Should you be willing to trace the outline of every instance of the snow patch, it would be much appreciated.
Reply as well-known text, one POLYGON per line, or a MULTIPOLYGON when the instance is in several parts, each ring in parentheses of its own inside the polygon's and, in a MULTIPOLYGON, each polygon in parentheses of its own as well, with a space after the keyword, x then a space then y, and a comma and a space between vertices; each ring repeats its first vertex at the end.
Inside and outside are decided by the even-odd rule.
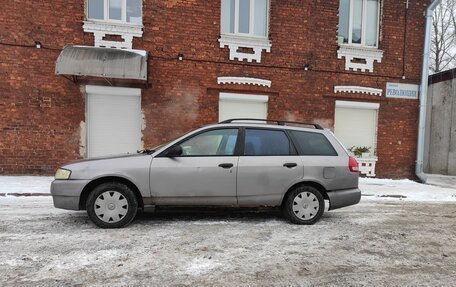
POLYGON ((54 179, 54 177, 36 176, 0 176, 0 194, 23 193, 50 193, 50 187, 51 183, 54 179))
POLYGON ((68 269, 72 269, 78 266, 83 266, 96 265, 107 261, 111 261, 119 257, 121 253, 117 250, 101 250, 94 253, 90 253, 83 251, 79 251, 73 252, 67 255, 62 259, 57 259, 50 262, 47 267, 49 268, 64 269, 62 270, 68 269))
POLYGON ((215 261, 210 257, 206 258, 197 258, 193 259, 190 263, 186 265, 184 271, 189 274, 194 275, 199 275, 207 273, 216 268, 222 265, 222 264, 215 261))
POLYGON ((359 185, 363 195, 362 200, 371 200, 416 201, 429 201, 456 202, 456 188, 447 188, 431 185, 422 184, 406 179, 396 180, 390 179, 360 178, 359 185))

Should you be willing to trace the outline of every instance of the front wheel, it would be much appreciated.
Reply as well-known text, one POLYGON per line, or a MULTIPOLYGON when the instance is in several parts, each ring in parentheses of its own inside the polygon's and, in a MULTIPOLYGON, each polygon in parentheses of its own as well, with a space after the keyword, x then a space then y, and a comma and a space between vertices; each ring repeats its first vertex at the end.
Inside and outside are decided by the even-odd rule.
POLYGON ((293 223, 298 224, 304 224, 309 225, 313 224, 318 221, 324 212, 325 204, 324 199, 322 195, 316 188, 309 186, 300 186, 293 189, 288 195, 282 207, 284 215, 288 219, 293 223))
POLYGON ((127 186, 121 183, 115 182, 111 182, 107 183, 104 183, 94 188, 92 192, 90 193, 86 203, 86 208, 89 218, 98 226, 102 228, 120 228, 128 225, 133 220, 137 213, 138 205, 136 197, 132 190, 127 186))

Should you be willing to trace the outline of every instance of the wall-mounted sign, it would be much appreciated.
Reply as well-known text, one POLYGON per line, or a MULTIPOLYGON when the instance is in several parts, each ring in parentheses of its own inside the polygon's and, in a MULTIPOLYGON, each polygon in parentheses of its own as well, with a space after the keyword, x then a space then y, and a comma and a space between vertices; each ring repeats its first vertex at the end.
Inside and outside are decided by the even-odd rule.
POLYGON ((386 86, 386 97, 395 98, 414 99, 418 99, 419 85, 409 84, 398 83, 394 83, 388 82, 386 86))

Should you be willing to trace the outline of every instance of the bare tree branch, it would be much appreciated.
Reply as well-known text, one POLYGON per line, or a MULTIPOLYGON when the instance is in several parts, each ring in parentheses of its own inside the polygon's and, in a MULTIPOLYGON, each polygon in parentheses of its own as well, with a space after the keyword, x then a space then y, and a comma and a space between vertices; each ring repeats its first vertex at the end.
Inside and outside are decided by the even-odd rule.
POLYGON ((443 0, 441 4, 434 9, 432 28, 431 44, 430 67, 429 66, 431 72, 436 73, 446 69, 450 69, 456 67, 456 0, 443 0))

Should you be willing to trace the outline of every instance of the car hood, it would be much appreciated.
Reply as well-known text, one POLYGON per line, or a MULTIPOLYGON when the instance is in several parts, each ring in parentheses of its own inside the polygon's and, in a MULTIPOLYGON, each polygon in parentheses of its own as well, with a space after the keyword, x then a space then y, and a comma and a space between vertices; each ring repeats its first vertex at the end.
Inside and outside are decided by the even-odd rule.
POLYGON ((114 159, 125 158, 136 157, 140 157, 150 155, 148 154, 133 153, 131 154, 124 154, 112 155, 106 156, 96 157, 85 159, 74 161, 70 163, 66 164, 67 165, 78 163, 90 162, 97 161, 114 159))

